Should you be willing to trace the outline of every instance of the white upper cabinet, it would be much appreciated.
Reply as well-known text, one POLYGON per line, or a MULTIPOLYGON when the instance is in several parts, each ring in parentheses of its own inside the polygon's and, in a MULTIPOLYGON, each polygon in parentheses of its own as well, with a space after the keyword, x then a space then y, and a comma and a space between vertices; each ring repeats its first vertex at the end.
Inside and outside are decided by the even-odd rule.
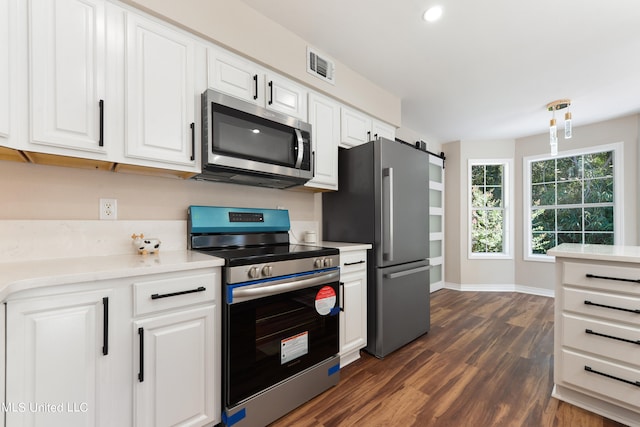
POLYGON ((194 38, 169 27, 130 12, 127 16, 126 41, 127 60, 126 87, 127 134, 125 152, 126 157, 149 161, 148 166, 154 166, 159 162, 196 169, 197 136, 200 132, 196 130, 196 100, 199 106, 199 94, 196 90, 196 51, 198 47, 194 38))
POLYGON ((63 148, 83 151, 83 156, 100 159, 105 158, 107 151, 104 138, 105 62, 106 49, 105 28, 105 2, 101 0, 66 0, 62 1, 40 0, 30 0, 28 4, 29 43, 28 54, 30 69, 29 111, 30 143, 40 147, 33 150, 55 154, 68 154, 63 148))
POLYGON ((13 97, 11 81, 10 64, 14 63, 11 57, 10 33, 11 23, 15 18, 10 13, 10 4, 14 0, 0 0, 0 93, 5 95, 0 97, 0 142, 4 145, 9 145, 9 141, 11 134, 11 108, 13 97))
POLYGON ((393 140, 395 139, 395 128, 387 124, 374 119, 363 113, 343 106, 341 109, 341 141, 340 146, 346 148, 350 148, 381 137, 393 140))
POLYGON ((340 137, 340 106, 337 102, 312 92, 308 96, 309 112, 308 121, 312 126, 312 140, 314 155, 314 178, 305 184, 304 186, 329 190, 338 190, 338 145, 340 137))
POLYGON ((211 46, 208 51, 208 85, 214 90, 228 94, 273 111, 280 112, 307 121, 307 89, 275 73, 270 72, 254 63, 241 57, 211 46))

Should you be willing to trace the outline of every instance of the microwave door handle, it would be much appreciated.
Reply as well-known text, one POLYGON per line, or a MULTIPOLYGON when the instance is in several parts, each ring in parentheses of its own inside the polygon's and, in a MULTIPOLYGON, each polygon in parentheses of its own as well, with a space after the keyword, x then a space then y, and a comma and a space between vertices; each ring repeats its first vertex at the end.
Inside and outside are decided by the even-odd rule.
POLYGON ((303 148, 304 150, 303 139, 302 134, 299 129, 294 129, 297 139, 297 157, 295 165, 295 168, 298 169, 301 167, 303 156, 303 148))

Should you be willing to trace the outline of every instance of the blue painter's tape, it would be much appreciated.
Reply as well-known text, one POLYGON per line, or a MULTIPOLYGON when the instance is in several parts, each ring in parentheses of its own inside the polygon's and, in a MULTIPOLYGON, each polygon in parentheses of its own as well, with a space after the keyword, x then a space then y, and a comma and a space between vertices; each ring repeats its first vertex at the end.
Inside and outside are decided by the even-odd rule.
POLYGON ((340 367, 339 363, 335 365, 330 367, 328 370, 328 376, 330 376, 340 371, 340 367))
POLYGON ((230 427, 237 423, 243 419, 246 418, 246 408, 241 409, 241 410, 230 416, 228 416, 225 411, 222 414, 222 420, 224 424, 228 427, 230 427))
POLYGON ((332 308, 329 314, 329 315, 334 316, 339 314, 341 310, 340 311, 340 307, 336 306, 337 307, 332 308))

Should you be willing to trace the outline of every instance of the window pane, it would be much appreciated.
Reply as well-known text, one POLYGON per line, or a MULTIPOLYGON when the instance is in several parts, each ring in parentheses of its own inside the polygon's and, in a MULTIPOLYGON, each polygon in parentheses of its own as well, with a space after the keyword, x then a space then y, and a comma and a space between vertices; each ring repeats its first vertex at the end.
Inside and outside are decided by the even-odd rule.
POLYGON ((584 242, 582 242, 582 238, 583 234, 581 233, 559 233, 557 234, 558 244, 567 243, 576 243, 580 244, 584 242))
POLYGON ((472 197, 471 204, 472 202, 472 207, 484 207, 486 202, 485 200, 484 187, 473 186, 472 189, 472 197))
POLYGON ((486 203, 486 207, 503 207, 502 196, 502 187, 485 187, 486 203))
POLYGON ((614 233, 587 233, 585 236, 585 243, 590 244, 595 244, 614 245, 614 233))
POLYGON ((474 210, 472 213, 472 252, 502 252, 503 228, 503 212, 500 210, 474 210))
POLYGON ((440 240, 432 240, 431 242, 430 240, 430 245, 429 258, 434 258, 441 257, 442 255, 442 241, 440 240))
POLYGON ((438 190, 430 189, 429 194, 430 194, 429 199, 429 201, 430 207, 442 208, 442 191, 438 190))
POLYGON ((613 184, 613 178, 609 177, 610 178, 602 178, 585 180, 584 197, 585 198, 584 203, 602 203, 613 202, 614 187, 613 184))
POLYGON ((582 231, 582 208, 574 208, 570 209, 557 209, 557 231, 582 231))
POLYGON ((547 250, 552 248, 552 247, 556 246, 556 242, 555 233, 538 233, 534 232, 532 236, 532 254, 546 254, 547 250))
POLYGON ((439 182, 437 183, 442 183, 442 167, 438 165, 430 163, 429 168, 429 173, 430 181, 439 182))
POLYGON ((576 180, 582 179, 582 156, 575 156, 573 157, 569 157, 557 159, 557 181, 576 180))
POLYGON ((430 226, 429 230, 431 233, 442 232, 442 217, 439 215, 430 215, 430 226))
POLYGON ((556 204, 555 184, 537 184, 532 186, 532 206, 552 206, 556 204))
POLYGON ((533 231, 554 231, 556 228, 555 217, 556 209, 538 209, 532 211, 532 227, 533 231))
POLYGON ((564 182, 557 182, 557 205, 568 204, 582 204, 582 181, 566 181, 564 182))
POLYGON ((486 185, 502 185, 503 165, 486 165, 486 185))
POLYGON ((585 178, 602 177, 613 177, 613 151, 584 155, 585 167, 585 178))
POLYGON ((555 182, 555 160, 553 159, 543 161, 533 162, 531 166, 531 182, 535 184, 536 183, 555 182))
POLYGON ((483 185, 485 184, 484 173, 484 166, 480 165, 476 165, 472 166, 472 185, 483 185))
POLYGON ((590 231, 614 231, 613 218, 613 206, 610 207, 605 207, 585 208, 585 230, 590 231))

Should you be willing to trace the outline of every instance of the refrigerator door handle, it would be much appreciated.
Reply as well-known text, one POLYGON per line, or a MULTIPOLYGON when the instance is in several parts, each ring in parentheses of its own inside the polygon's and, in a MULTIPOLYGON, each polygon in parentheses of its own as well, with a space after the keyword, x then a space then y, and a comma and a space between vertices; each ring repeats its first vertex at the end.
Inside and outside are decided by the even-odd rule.
POLYGON ((384 168, 382 172, 383 179, 388 177, 388 185, 389 185, 387 194, 384 194, 385 187, 383 185, 383 203, 386 204, 385 211, 389 214, 384 216, 383 241, 383 259, 387 261, 392 261, 394 258, 394 217, 393 194, 393 167, 389 168, 384 168))
POLYGON ((385 273, 384 277, 389 279, 393 279, 413 274, 425 271, 430 270, 432 266, 430 265, 426 265, 428 266, 424 266, 413 269, 403 271, 394 273, 386 274, 385 273))

